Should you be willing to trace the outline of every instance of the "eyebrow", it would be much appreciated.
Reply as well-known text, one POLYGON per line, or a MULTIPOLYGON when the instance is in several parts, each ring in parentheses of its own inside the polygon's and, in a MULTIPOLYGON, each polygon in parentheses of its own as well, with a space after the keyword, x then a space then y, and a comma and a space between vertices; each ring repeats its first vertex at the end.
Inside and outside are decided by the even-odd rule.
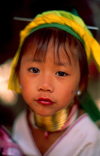
POLYGON ((31 58, 25 60, 28 62, 44 62, 42 60, 36 59, 29 59, 31 58))
MULTIPOLYGON (((54 61, 54 64, 58 66, 62 66, 66 67, 67 66, 71 66, 71 63, 65 62, 66 63, 62 63, 61 61, 56 62, 58 61, 54 61)), ((30 62, 35 62, 39 63, 46 62, 44 60, 36 59, 28 59, 26 61, 28 62, 32 61, 30 62)))
POLYGON ((67 63, 58 62, 54 63, 58 66, 66 66, 64 67, 68 66, 71 66, 71 64, 66 62, 67 63))

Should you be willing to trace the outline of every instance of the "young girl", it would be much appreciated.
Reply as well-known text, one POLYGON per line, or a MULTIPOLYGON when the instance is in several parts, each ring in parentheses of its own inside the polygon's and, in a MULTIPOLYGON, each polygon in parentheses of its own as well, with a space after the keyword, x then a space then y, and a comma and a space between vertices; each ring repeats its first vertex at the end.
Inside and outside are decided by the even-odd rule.
POLYGON ((80 109, 79 104, 80 104, 78 96, 81 96, 81 100, 83 98, 86 92, 88 80, 88 61, 92 55, 99 70, 100 68, 100 49, 99 45, 93 37, 89 30, 86 27, 83 21, 78 17, 68 12, 62 11, 51 11, 49 12, 45 12, 38 16, 21 32, 19 48, 13 61, 9 83, 9 89, 15 90, 19 93, 21 93, 24 99, 28 106, 26 111, 22 112, 15 122, 13 130, 13 138, 19 145, 25 154, 29 156, 38 156, 42 155, 47 156, 95 156, 100 156, 100 131, 92 121, 86 112, 80 109))

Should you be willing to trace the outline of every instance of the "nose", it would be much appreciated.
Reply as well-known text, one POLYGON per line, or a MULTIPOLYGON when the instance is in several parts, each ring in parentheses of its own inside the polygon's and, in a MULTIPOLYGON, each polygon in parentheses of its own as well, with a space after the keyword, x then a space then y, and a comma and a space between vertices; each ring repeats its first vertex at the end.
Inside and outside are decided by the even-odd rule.
POLYGON ((47 92, 45 91, 52 92, 53 92, 54 88, 53 83, 53 81, 51 77, 52 76, 46 75, 42 77, 41 77, 38 84, 38 91, 43 91, 47 92))

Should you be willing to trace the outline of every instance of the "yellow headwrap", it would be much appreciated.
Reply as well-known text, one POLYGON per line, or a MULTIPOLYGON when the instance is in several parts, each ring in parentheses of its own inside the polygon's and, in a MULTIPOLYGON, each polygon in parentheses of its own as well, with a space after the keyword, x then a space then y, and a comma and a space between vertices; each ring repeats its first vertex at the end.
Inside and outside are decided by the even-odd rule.
POLYGON ((69 31, 62 28, 63 26, 66 27, 68 27, 67 26, 72 29, 73 33, 72 32, 72 36, 75 31, 76 36, 74 35, 75 37, 79 36, 80 40, 83 42, 87 56, 88 60, 88 63, 91 57, 91 55, 94 59, 98 69, 99 72, 100 70, 100 46, 96 40, 93 37, 91 33, 87 28, 85 24, 81 18, 70 13, 65 11, 46 11, 48 12, 43 12, 43 13, 36 16, 33 20, 33 21, 28 24, 23 31, 20 32, 20 42, 18 50, 13 60, 12 64, 10 77, 9 81, 8 88, 9 89, 13 90, 19 93, 21 93, 21 91, 19 85, 18 79, 15 72, 15 68, 17 64, 19 57, 21 48, 25 38, 32 32, 30 31, 36 31, 39 26, 41 27, 39 28, 44 28, 47 23, 48 27, 49 27, 50 24, 57 24, 61 25, 61 27, 59 26, 57 27, 64 30, 68 32, 69 31))

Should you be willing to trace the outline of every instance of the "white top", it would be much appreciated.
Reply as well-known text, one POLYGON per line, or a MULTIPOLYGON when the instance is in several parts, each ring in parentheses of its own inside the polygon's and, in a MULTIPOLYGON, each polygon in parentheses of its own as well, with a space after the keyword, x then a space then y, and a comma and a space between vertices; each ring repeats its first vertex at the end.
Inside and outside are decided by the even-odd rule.
MULTIPOLYGON (((60 136, 57 140, 49 149, 44 155, 45 156, 100 156, 100 132, 98 128, 91 120, 86 113, 79 118, 64 132, 62 136, 60 136)), ((29 156, 41 156, 41 154, 38 149, 33 138, 30 130, 28 126, 28 124, 26 120, 26 112, 24 111, 19 115, 14 124, 13 131, 13 138, 19 145, 22 149, 24 153, 25 154, 29 156)))

